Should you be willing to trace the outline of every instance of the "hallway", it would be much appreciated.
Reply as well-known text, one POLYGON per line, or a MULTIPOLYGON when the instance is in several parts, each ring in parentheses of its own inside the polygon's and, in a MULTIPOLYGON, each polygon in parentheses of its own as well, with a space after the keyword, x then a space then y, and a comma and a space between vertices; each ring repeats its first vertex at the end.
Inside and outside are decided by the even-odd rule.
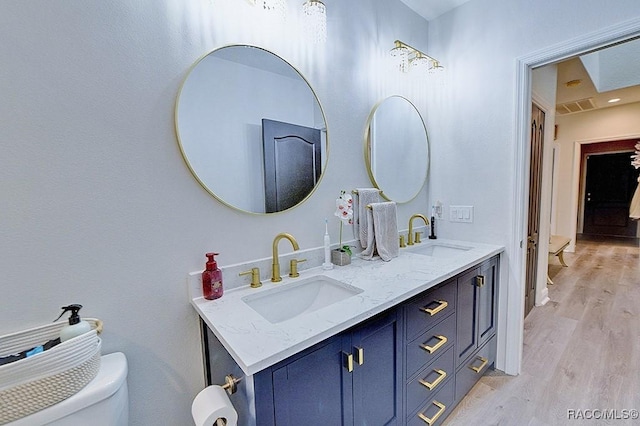
POLYGON ((518 377, 507 376, 497 371, 484 376, 447 419, 444 425, 503 425, 507 426, 538 425, 626 425, 639 424, 638 413, 640 409, 640 249, 636 240, 615 240, 605 241, 579 240, 574 253, 565 253, 568 268, 561 267, 556 259, 550 260, 550 275, 555 285, 548 286, 550 301, 544 306, 534 308, 525 321, 522 373, 518 377))

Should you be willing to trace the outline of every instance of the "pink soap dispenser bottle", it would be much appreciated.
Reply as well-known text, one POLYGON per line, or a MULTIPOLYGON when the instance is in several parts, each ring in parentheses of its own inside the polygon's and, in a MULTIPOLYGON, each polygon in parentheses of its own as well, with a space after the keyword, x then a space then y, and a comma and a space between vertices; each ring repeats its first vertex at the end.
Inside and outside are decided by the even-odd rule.
POLYGON ((206 300, 213 300, 222 297, 223 293, 222 273, 220 269, 217 268, 217 263, 213 257, 220 253, 207 253, 206 256, 208 260, 206 263, 206 268, 202 274, 203 295, 206 300))

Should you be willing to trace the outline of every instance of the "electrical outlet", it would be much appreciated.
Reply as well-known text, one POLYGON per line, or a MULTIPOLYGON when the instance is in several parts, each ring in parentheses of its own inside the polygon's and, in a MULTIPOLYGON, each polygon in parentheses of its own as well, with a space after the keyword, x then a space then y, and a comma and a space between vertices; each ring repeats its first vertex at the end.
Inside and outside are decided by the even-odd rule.
POLYGON ((450 221, 452 222, 473 223, 473 206, 455 206, 451 205, 450 208, 450 221))

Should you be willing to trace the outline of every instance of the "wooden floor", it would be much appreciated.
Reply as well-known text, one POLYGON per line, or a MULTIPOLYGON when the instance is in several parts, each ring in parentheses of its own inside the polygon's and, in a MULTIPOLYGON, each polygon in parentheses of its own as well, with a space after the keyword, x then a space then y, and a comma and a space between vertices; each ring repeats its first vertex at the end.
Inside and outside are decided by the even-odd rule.
POLYGON ((494 371, 483 377, 445 422, 445 426, 462 425, 468 426, 499 425, 640 425, 640 419, 634 418, 640 409, 640 249, 636 240, 618 241, 579 241, 575 253, 565 253, 565 260, 570 267, 562 268, 556 259, 550 259, 550 275, 555 285, 549 285, 550 302, 543 306, 534 308, 525 320, 522 374, 515 377, 494 371))

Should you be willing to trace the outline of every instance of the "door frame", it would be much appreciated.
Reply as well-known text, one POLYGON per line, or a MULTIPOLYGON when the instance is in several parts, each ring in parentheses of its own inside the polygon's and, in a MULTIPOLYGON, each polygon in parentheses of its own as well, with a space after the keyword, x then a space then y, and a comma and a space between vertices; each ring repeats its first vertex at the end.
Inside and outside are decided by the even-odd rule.
POLYGON ((526 240, 528 200, 529 158, 528 139, 532 97, 531 84, 532 78, 531 73, 533 68, 552 64, 568 58, 640 36, 640 17, 632 20, 580 36, 570 40, 551 46, 516 59, 516 76, 515 145, 513 152, 514 197, 513 202, 512 238, 508 245, 509 260, 507 268, 500 273, 506 277, 502 282, 510 284, 501 288, 498 312, 502 312, 498 333, 498 348, 496 367, 508 374, 519 374, 521 370, 524 327, 524 302, 526 251, 523 244, 526 240))

